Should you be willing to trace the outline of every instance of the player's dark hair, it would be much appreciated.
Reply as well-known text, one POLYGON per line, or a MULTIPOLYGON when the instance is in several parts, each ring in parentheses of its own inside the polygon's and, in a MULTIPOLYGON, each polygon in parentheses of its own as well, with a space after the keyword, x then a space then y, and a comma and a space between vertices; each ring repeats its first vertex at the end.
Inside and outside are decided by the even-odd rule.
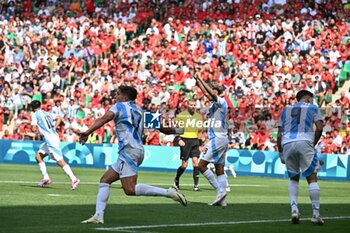
POLYGON ((31 102, 31 106, 33 110, 39 109, 41 106, 41 102, 37 100, 35 100, 31 102))
POLYGON ((137 94, 138 94, 136 89, 134 87, 128 86, 121 86, 120 85, 119 90, 123 95, 127 96, 129 100, 133 101, 137 98, 137 94))
POLYGON ((296 96, 297 101, 299 102, 304 96, 307 96, 314 97, 313 93, 309 92, 311 91, 304 90, 302 90, 298 92, 296 96))
POLYGON ((221 86, 216 82, 213 81, 209 83, 209 85, 212 89, 217 90, 219 95, 222 94, 223 90, 221 86))

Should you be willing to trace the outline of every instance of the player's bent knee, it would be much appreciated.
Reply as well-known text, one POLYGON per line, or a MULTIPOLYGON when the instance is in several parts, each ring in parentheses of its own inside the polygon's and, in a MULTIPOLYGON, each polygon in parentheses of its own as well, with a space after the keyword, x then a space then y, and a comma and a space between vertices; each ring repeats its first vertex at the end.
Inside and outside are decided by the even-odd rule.
POLYGON ((66 164, 64 160, 62 159, 58 161, 57 160, 57 164, 61 167, 63 168, 66 164))
POLYGON ((104 177, 101 177, 100 179, 100 183, 104 183, 111 184, 110 180, 104 177))
POLYGON ((135 196, 135 189, 133 188, 129 188, 123 187, 124 193, 128 196, 135 196))
POLYGON ((297 182, 299 182, 300 178, 300 174, 298 174, 294 176, 289 179, 297 182))
POLYGON ((198 168, 201 173, 204 173, 208 168, 207 167, 200 164, 199 163, 198 168))
POLYGON ((318 182, 317 181, 317 173, 314 173, 310 175, 311 176, 306 177, 307 181, 309 184, 312 183, 318 182))
POLYGON ((35 158, 38 163, 42 162, 44 157, 45 157, 45 155, 40 153, 38 153, 35 158))
POLYGON ((222 175, 225 173, 224 168, 224 166, 219 164, 216 164, 215 167, 215 169, 217 176, 222 175))
POLYGON ((111 184, 116 180, 109 178, 111 177, 102 176, 100 179, 100 183, 104 183, 111 184))

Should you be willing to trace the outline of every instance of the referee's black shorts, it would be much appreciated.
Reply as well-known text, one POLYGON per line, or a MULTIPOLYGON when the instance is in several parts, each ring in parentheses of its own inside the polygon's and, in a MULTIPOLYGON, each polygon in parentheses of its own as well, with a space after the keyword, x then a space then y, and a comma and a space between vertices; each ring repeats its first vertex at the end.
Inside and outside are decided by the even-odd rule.
POLYGON ((200 156, 199 145, 200 145, 199 140, 198 138, 182 138, 181 136, 181 139, 185 142, 185 146, 181 146, 180 149, 180 159, 183 160, 188 160, 189 158, 198 157, 200 156))

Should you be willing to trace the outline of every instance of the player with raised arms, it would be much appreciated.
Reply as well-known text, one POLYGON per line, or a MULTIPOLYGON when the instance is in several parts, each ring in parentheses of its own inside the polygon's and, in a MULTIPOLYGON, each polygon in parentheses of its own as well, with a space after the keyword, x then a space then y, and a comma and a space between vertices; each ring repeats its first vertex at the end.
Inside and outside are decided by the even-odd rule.
POLYGON ((57 162, 57 163, 64 171, 68 175, 71 180, 71 189, 75 190, 81 181, 77 178, 76 178, 71 169, 69 165, 64 161, 60 147, 60 140, 56 129, 59 124, 59 120, 54 123, 56 117, 49 113, 41 109, 41 104, 38 100, 31 101, 31 106, 34 112, 32 116, 32 125, 37 126, 38 129, 42 137, 44 142, 40 148, 36 156, 36 160, 40 168, 43 177, 42 181, 37 186, 43 187, 52 183, 47 171, 46 165, 43 159, 48 155, 57 162))
POLYGON ((101 118, 97 119, 94 123, 86 132, 80 133, 80 142, 84 144, 90 134, 110 121, 114 121, 119 144, 117 161, 107 170, 101 178, 97 197, 95 214, 90 218, 81 223, 104 224, 104 214, 109 196, 111 184, 120 179, 123 190, 127 196, 159 196, 171 198, 185 206, 187 205, 187 199, 176 188, 172 187, 168 189, 161 188, 144 184, 137 184, 138 172, 138 168, 141 164, 144 158, 144 147, 142 142, 143 124, 143 111, 135 105, 134 101, 137 97, 137 91, 134 87, 126 86, 120 86, 117 91, 115 99, 116 103, 101 118))
POLYGON ((210 83, 210 87, 206 82, 205 83, 199 75, 195 75, 195 77, 197 84, 204 94, 211 102, 211 106, 209 112, 209 118, 208 137, 209 141, 198 166, 200 171, 206 178, 212 186, 217 192, 216 198, 211 205, 216 206, 226 206, 226 198, 227 178, 224 173, 225 162, 226 158, 226 152, 229 144, 228 131, 226 120, 228 108, 228 105, 225 99, 219 96, 222 92, 222 87, 216 83, 210 83), (208 167, 208 163, 213 163, 215 167, 215 171, 217 176, 217 180, 213 172, 208 167))

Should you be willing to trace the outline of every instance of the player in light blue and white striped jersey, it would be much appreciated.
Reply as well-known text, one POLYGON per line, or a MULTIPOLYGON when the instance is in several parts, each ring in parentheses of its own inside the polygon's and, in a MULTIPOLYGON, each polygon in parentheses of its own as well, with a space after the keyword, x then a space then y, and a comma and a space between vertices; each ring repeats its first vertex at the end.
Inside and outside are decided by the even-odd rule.
POLYGON ((292 216, 292 222, 296 224, 300 223, 299 216, 299 211, 297 205, 300 174, 300 169, 307 180, 309 185, 309 194, 312 204, 313 213, 311 221, 316 224, 322 225, 324 222, 319 213, 320 203, 319 194, 320 196, 320 189, 317 180, 317 173, 320 169, 320 163, 315 152, 315 147, 322 134, 323 126, 323 118, 318 107, 313 104, 313 93, 306 90, 303 90, 298 92, 296 97, 299 102, 284 109, 281 115, 278 127, 278 136, 277 143, 281 159, 285 163, 290 179, 289 192, 292 216))
POLYGON ((207 179, 212 186, 217 192, 216 198, 211 205, 216 206, 226 206, 226 198, 227 178, 224 170, 227 150, 229 142, 228 135, 228 129, 226 121, 228 105, 225 99, 220 96, 222 87, 215 83, 211 83, 210 86, 206 83, 197 75, 195 77, 197 84, 208 99, 212 101, 212 104, 209 111, 209 120, 208 135, 209 141, 198 166, 200 171, 207 179), (208 167, 208 163, 214 163, 216 173, 217 175, 217 179, 208 167))
POLYGON ((314 123, 319 120, 323 120, 323 118, 318 107, 313 104, 303 102, 299 102, 295 104, 284 109, 281 115, 279 127, 280 125, 282 129, 282 145, 295 141, 306 141, 314 143, 315 137, 315 132, 313 127, 314 123))
POLYGON ((71 180, 71 189, 75 190, 80 182, 80 180, 76 178, 71 169, 69 165, 64 161, 60 147, 60 140, 56 128, 58 124, 55 124, 54 121, 56 117, 53 115, 41 109, 41 102, 34 100, 36 101, 32 101, 31 105, 34 112, 32 115, 32 125, 37 126, 40 133, 44 142, 41 146, 36 156, 36 160, 39 166, 42 173, 43 177, 42 181, 37 186, 43 187, 52 183, 52 182, 48 174, 46 166, 43 158, 49 155, 52 159, 56 161, 59 166, 61 167, 71 180))
POLYGON ((120 86, 115 97, 117 103, 108 110, 105 115, 95 121, 95 122, 87 131, 80 134, 80 142, 85 143, 91 133, 110 121, 114 120, 117 135, 119 144, 117 161, 106 171, 100 180, 99 189, 97 197, 95 214, 90 218, 81 223, 104 224, 104 213, 109 195, 110 185, 114 182, 120 179, 122 186, 126 195, 147 196, 161 196, 171 198, 185 206, 187 205, 187 199, 175 188, 165 189, 143 184, 137 184, 138 168, 141 164, 144 158, 144 149, 142 141, 143 125, 143 111, 135 105, 134 101, 137 96, 137 92, 135 88, 128 86, 120 86))

